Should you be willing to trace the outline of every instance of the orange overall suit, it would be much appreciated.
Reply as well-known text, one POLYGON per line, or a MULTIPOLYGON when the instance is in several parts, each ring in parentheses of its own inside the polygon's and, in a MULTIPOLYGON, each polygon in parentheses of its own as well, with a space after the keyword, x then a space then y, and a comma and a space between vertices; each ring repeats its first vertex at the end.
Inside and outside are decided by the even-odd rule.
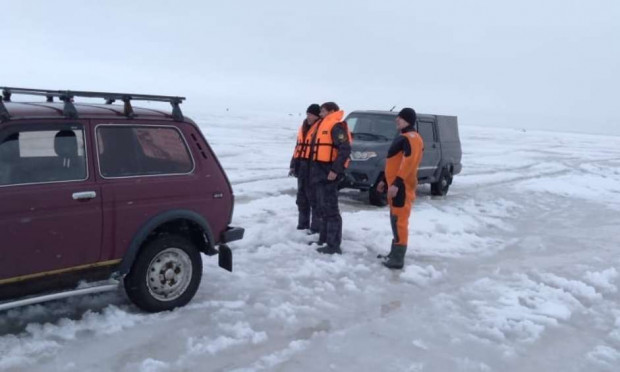
POLYGON ((401 134, 395 138, 388 152, 385 171, 386 182, 388 187, 393 185, 398 187, 398 194, 393 198, 387 197, 390 208, 390 217, 393 234, 393 239, 391 252, 387 257, 388 262, 395 259, 401 268, 408 242, 408 226, 412 205, 416 197, 417 179, 418 168, 423 155, 423 141, 421 137, 414 129, 412 125, 402 129, 401 134))

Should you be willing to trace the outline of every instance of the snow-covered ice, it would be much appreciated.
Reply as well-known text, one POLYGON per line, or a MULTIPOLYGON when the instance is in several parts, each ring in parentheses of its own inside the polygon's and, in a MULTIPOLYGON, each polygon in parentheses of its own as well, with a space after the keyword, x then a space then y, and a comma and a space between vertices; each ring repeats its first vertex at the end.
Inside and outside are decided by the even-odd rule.
POLYGON ((300 116, 250 115, 195 116, 230 177, 236 196, 234 224, 247 228, 244 240, 233 245, 235 270, 232 274, 218 268, 215 258, 205 258, 203 282, 194 300, 184 308, 163 314, 142 314, 119 293, 74 298, 0 313, 0 370, 5 371, 294 371, 550 371, 617 371, 620 367, 620 315, 618 285, 620 206, 620 137, 614 137, 461 126, 464 167, 446 198, 431 197, 429 185, 420 186, 410 225, 410 246, 403 271, 390 271, 381 266, 375 255, 388 251, 391 235, 387 209, 367 206, 365 193, 347 189, 340 194, 344 225, 342 256, 321 256, 306 244, 312 239, 295 229, 297 213, 295 202, 296 181, 286 175, 300 116))

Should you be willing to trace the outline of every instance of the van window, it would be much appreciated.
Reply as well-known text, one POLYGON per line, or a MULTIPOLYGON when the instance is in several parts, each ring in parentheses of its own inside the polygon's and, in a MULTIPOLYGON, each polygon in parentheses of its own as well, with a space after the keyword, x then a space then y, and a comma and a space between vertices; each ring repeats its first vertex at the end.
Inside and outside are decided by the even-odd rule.
POLYGON ((438 129, 440 133, 440 138, 442 142, 459 142, 458 128, 456 122, 457 121, 445 120, 441 120, 438 125, 438 129))
POLYGON ((19 129, 8 130, 0 134, 0 186, 26 184, 83 180, 87 178, 87 165, 85 151, 84 133, 82 127, 74 125, 68 126, 60 126, 51 124, 45 126, 45 129, 38 130, 42 125, 32 126, 20 125, 19 129))
POLYGON ((184 174, 189 173, 193 170, 194 166, 189 150, 178 128, 170 127, 130 126, 120 125, 102 125, 97 127, 97 143, 100 171, 103 177, 124 177, 158 175, 184 174))
POLYGON ((433 128, 433 124, 430 122, 418 121, 418 131, 422 138, 425 143, 429 143, 436 142, 435 139, 433 128))

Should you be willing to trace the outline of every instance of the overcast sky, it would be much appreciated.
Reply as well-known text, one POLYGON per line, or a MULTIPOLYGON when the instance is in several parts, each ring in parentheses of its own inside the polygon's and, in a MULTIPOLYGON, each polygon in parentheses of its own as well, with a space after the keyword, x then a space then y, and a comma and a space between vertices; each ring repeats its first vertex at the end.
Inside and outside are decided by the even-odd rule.
POLYGON ((620 134, 620 0, 423 1, 411 0, 293 1, 289 0, 235 1, 2 1, 2 63, 0 85, 68 89, 124 91, 187 96, 186 112, 220 112, 228 106, 232 112, 257 110, 302 113, 310 102, 337 101, 346 111, 411 106, 420 112, 458 115, 460 123, 620 134))

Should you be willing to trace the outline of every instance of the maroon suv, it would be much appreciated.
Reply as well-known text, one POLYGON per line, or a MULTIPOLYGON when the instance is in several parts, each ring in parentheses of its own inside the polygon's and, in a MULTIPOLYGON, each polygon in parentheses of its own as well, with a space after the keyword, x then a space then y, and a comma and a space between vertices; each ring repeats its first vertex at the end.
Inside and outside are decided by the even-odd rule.
POLYGON ((210 255, 219 254, 220 267, 232 271, 232 254, 226 243, 243 238, 243 229, 230 227, 233 209, 233 193, 225 172, 196 124, 182 114, 179 105, 184 98, 178 97, 109 93, 2 88, 4 97, 0 104, 0 309, 78 294, 115 289, 122 283, 129 298, 145 311, 162 311, 185 305, 190 301, 200 284, 202 272, 201 252, 210 255), (163 101, 172 104, 172 113, 131 106, 135 100, 163 101), (12 102, 20 94, 41 96, 38 102, 12 102), (106 104, 75 103, 77 97, 101 98, 106 104))

